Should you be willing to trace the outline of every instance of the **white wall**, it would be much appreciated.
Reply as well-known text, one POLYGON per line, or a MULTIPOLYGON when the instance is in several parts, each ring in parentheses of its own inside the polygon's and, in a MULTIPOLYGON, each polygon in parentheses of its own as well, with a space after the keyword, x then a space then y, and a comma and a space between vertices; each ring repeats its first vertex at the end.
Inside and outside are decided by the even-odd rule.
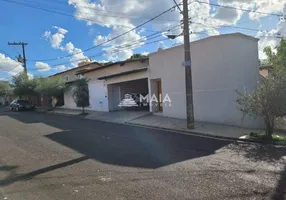
MULTIPOLYGON (((90 81, 88 85, 89 89, 89 94, 90 98, 89 100, 90 106, 85 108, 86 110, 99 111, 108 111, 108 99, 107 88, 103 81, 90 81)), ((71 109, 83 109, 77 107, 75 101, 74 103, 73 94, 73 90, 74 88, 72 87, 69 92, 65 93, 64 96, 64 106, 62 106, 62 108, 71 109)))
POLYGON ((88 85, 89 89, 90 101, 90 109, 96 111, 109 111, 108 104, 108 98, 107 87, 105 83, 105 81, 90 81, 88 85))
POLYGON ((77 107, 75 101, 74 103, 73 94, 73 88, 71 88, 70 91, 65 93, 64 96, 64 106, 62 106, 62 108, 73 109, 82 109, 77 107))
MULTIPOLYGON (((251 91, 257 86, 257 82, 259 78, 258 62, 258 49, 257 40, 235 34, 213 37, 191 43, 192 69, 193 76, 194 104, 194 108, 195 120, 209 122, 248 127, 261 127, 262 123, 260 121, 247 119, 242 122, 242 113, 238 111, 236 101, 237 95, 235 91, 251 91)), ((162 89, 163 95, 168 93, 172 101, 172 107, 163 106, 163 115, 166 116, 180 118, 186 118, 185 72, 182 63, 184 59, 184 53, 183 46, 179 46, 149 55, 150 75, 150 79, 162 78, 162 89)))

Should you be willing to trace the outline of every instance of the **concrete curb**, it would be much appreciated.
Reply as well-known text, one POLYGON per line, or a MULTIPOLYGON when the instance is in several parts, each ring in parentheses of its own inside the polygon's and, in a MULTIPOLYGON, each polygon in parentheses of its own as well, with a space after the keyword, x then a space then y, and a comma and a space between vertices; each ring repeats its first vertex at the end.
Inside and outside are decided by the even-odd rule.
POLYGON ((83 119, 86 120, 100 121, 110 123, 127 125, 134 126, 138 127, 145 128, 160 130, 165 131, 182 134, 186 135, 199 136, 209 138, 213 138, 217 139, 230 141, 235 142, 255 143, 258 144, 266 144, 276 146, 286 146, 286 145, 280 144, 273 144, 265 143, 261 141, 249 139, 245 139, 235 138, 231 137, 214 135, 206 133, 199 132, 195 130, 175 129, 156 126, 144 125, 131 122, 135 119, 129 122, 116 122, 98 119, 91 119, 83 117, 80 116, 82 115, 74 115, 62 113, 55 113, 57 112, 52 113, 48 111, 39 111, 35 110, 35 111, 40 113, 57 115, 66 116, 83 119))
POLYGON ((260 141, 256 140, 248 139, 243 139, 230 137, 224 136, 219 136, 206 133, 199 132, 194 130, 174 129, 161 127, 157 126, 144 125, 130 122, 126 123, 126 124, 138 127, 155 129, 178 133, 186 135, 198 136, 217 139, 230 141, 237 142, 253 143, 260 144, 267 144, 277 146, 286 146, 286 145, 278 144, 274 144, 264 143, 260 141))
POLYGON ((58 115, 65 116, 74 117, 82 118, 84 117, 80 117, 82 116, 78 114, 78 115, 69 114, 65 113, 59 113, 50 111, 36 110, 34 111, 45 114, 58 115))

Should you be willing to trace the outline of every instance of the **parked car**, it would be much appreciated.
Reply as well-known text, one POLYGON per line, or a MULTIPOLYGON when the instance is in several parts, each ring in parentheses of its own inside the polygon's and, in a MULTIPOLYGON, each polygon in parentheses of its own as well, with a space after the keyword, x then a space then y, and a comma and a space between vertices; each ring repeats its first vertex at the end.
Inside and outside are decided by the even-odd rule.
POLYGON ((35 108, 34 105, 33 105, 27 100, 15 100, 11 102, 10 105, 10 110, 13 111, 28 110, 33 110, 35 108))

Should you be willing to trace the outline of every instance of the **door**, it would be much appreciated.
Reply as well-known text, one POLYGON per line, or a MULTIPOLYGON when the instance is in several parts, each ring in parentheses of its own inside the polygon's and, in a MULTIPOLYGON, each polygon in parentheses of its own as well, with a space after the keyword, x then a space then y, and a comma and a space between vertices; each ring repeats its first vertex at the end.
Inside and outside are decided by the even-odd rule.
POLYGON ((162 85, 161 80, 158 80, 157 83, 157 87, 158 95, 157 93, 158 100, 158 104, 159 110, 158 108, 159 112, 161 112, 163 111, 163 107, 161 102, 162 96, 162 85))

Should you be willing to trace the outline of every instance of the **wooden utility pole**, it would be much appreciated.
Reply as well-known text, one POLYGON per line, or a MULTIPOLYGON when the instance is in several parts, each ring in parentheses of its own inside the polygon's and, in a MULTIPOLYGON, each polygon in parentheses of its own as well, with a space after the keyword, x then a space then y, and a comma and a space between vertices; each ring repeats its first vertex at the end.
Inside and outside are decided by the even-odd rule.
POLYGON ((22 46, 23 56, 23 60, 21 61, 23 64, 25 74, 27 74, 27 70, 26 59, 25 50, 25 46, 29 44, 28 43, 20 42, 8 42, 8 45, 21 45, 22 46))
POLYGON ((189 33, 189 26, 188 7, 188 0, 183 0, 183 15, 184 33, 183 31, 184 37, 184 42, 185 62, 185 74, 186 96, 187 124, 187 128, 190 129, 194 129, 194 120, 193 101, 193 96, 192 79, 191 60, 190 42, 189 33))

